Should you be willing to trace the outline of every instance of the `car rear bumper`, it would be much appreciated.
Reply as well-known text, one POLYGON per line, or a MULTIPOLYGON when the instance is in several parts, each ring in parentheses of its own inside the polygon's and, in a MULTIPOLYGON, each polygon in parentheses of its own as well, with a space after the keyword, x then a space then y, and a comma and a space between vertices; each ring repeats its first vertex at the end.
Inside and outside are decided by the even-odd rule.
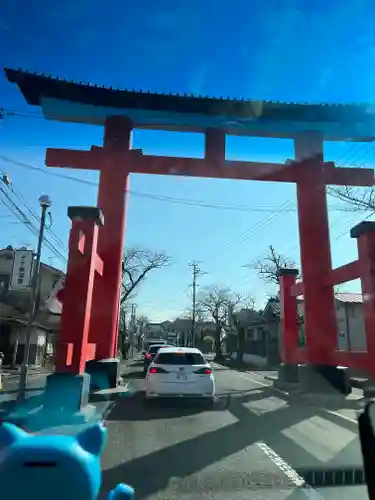
POLYGON ((147 392, 146 391, 145 396, 145 400, 158 400, 162 399, 171 400, 179 399, 188 400, 195 400, 212 401, 216 400, 214 394, 198 394, 180 393, 182 394, 174 393, 157 393, 159 394, 147 392))
POLYGON ((192 386, 176 383, 152 383, 148 382, 146 385, 146 389, 145 393, 147 398, 188 398, 195 399, 200 398, 209 399, 214 397, 215 393, 215 387, 213 383, 209 383, 195 386, 195 384, 192 386))

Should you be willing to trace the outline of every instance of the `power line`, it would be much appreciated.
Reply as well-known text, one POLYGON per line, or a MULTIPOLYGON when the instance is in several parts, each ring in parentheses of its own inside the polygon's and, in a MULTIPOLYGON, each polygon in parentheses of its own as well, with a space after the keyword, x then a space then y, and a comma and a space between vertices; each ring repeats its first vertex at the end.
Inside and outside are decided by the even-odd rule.
MULTIPOLYGON (((178 198, 167 196, 163 196, 135 191, 128 191, 133 196, 142 197, 170 203, 177 203, 215 209, 254 212, 271 212, 266 218, 260 221, 233 240, 225 245, 225 247, 218 252, 215 252, 213 256, 217 255, 237 244, 243 241, 260 229, 267 226, 272 219, 278 218, 288 212, 294 212, 298 209, 294 208, 291 201, 285 203, 278 207, 273 208, 259 207, 230 206, 218 205, 201 201, 178 198)), ((12 159, 0 154, 0 159, 6 162, 15 164, 23 168, 27 168, 48 175, 61 178, 80 183, 97 187, 97 183, 83 179, 79 179, 75 177, 58 173, 53 171, 41 169, 41 168, 12 159)), ((348 212, 357 210, 354 208, 331 207, 331 210, 343 211, 348 212)), ((340 156, 339 159, 350 153, 357 145, 355 144, 350 147, 348 151, 340 156)), ((351 157, 359 152, 358 148, 347 160, 348 162, 351 157)), ((363 150, 367 145, 360 145, 359 150, 363 150)), ((364 154, 369 154, 373 148, 372 148, 364 154)), ((212 257, 211 256, 204 260, 205 261, 212 257)))
MULTIPOLYGON (((371 152, 375 147, 371 144, 364 144, 359 145, 354 143, 347 151, 339 156, 335 161, 337 165, 339 160, 345 158, 346 155, 349 155, 344 162, 339 164, 340 167, 346 167, 349 160, 355 161, 359 160, 371 152), (353 159, 353 156, 357 156, 359 152, 364 152, 362 151, 367 148, 370 148, 365 152, 353 159)), ((338 218, 330 225, 330 232, 338 223, 342 221, 342 218, 338 218)), ((342 238, 345 234, 348 234, 348 229, 338 235, 335 239, 335 242, 342 238)), ((357 213, 359 208, 353 207, 348 210, 345 207, 344 211, 351 212, 357 213)), ((298 244, 292 246, 286 254, 293 252, 298 249, 298 244)), ((327 194, 331 194, 331 196, 334 196, 332 188, 327 187, 327 194)), ((373 212, 365 217, 365 220, 369 218, 374 213, 373 212)), ((359 165, 354 164, 353 166, 358 167, 359 165)))
POLYGON ((284 214, 284 209, 290 202, 286 201, 281 205, 275 211, 253 225, 243 232, 238 236, 230 241, 218 250, 208 256, 201 262, 203 263, 215 258, 233 247, 246 240, 251 236, 261 229, 268 226, 273 220, 278 218, 284 214))
MULTIPOLYGON (((231 248, 235 246, 254 234, 261 229, 269 225, 272 219, 277 219, 284 214, 286 209, 290 208, 292 201, 290 200, 283 204, 278 208, 279 212, 275 211, 265 218, 249 228, 234 239, 229 242, 220 249, 203 260, 202 262, 205 262, 214 258, 231 248)), ((347 154, 355 148, 356 144, 352 145, 347 153, 347 154)), ((345 153, 339 157, 340 158, 345 157, 345 153)), ((310 194, 313 195, 313 193, 310 194)), ((352 210, 355 211, 355 209, 352 210)))
MULTIPOLYGON (((294 208, 291 201, 286 202, 280 206, 270 209, 263 207, 247 207, 215 205, 210 203, 194 200, 183 199, 167 196, 163 196, 134 191, 128 191, 132 196, 136 196, 153 199, 170 203, 178 203, 197 206, 202 206, 206 208, 254 212, 259 211, 270 212, 268 216, 251 227, 234 239, 226 244, 223 248, 206 258, 204 262, 220 254, 247 239, 261 229, 269 225, 271 221, 283 215, 288 212, 294 212, 298 209, 294 208)), ((0 159, 7 162, 45 174, 61 178, 80 183, 97 187, 97 183, 83 179, 79 179, 75 177, 58 173, 50 170, 45 170, 35 166, 9 158, 0 154, 0 159)), ((347 212, 356 210, 354 208, 351 210, 346 207, 344 208, 337 207, 330 209, 347 212)), ((356 145, 352 145, 347 154, 354 149, 356 145)), ((358 153, 358 149, 353 155, 358 153)), ((346 155, 341 155, 341 158, 346 155)))
MULTIPOLYGON (((23 211, 11 198, 4 188, 0 184, 0 192, 3 196, 1 199, 2 202, 11 212, 14 215, 36 236, 39 234, 39 229, 35 225, 27 216, 23 211)), ((66 258, 50 241, 46 236, 45 239, 45 243, 48 248, 58 257, 63 261, 67 262, 66 258)))
POLYGON ((43 115, 39 114, 35 114, 16 111, 14 110, 6 109, 2 107, 0 107, 0 119, 11 117, 31 118, 36 119, 42 119, 46 121, 46 119, 43 115))
MULTIPOLYGON (((35 213, 21 193, 17 190, 12 182, 8 178, 4 170, 0 167, 0 171, 3 175, 3 181, 13 195, 19 203, 25 207, 25 208, 38 224, 37 228, 40 223, 40 216, 35 213)), ((50 243, 47 236, 45 239, 51 250, 55 243, 60 247, 67 253, 67 249, 61 239, 52 231, 51 227, 46 227, 46 230, 51 238, 55 241, 50 243)), ((13 204, 19 214, 21 214, 24 219, 22 222, 32 224, 25 215, 19 208, 17 204, 13 204)), ((56 249, 52 250, 55 254, 61 258, 62 254, 56 249)), ((3 190, 3 194, 7 196, 10 199, 8 195, 3 190)), ((36 235, 40 232, 36 227, 36 235)), ((66 259, 64 256, 63 259, 66 263, 66 259)))
MULTIPOLYGON (((19 191, 17 191, 12 181, 8 186, 12 193, 15 197, 25 208, 31 215, 34 218, 38 225, 40 224, 40 216, 34 212, 27 202, 27 201, 19 191)), ((46 231, 55 242, 59 246, 67 253, 67 248, 63 242, 53 231, 50 226, 46 227, 46 231)))

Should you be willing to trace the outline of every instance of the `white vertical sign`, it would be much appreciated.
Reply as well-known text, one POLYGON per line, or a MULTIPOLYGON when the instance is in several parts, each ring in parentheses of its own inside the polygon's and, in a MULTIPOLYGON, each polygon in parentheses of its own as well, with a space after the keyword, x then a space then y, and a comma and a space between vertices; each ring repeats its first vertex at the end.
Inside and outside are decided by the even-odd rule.
POLYGON ((50 313, 60 315, 58 314, 62 314, 62 309, 63 305, 61 301, 59 300, 58 293, 65 288, 65 276, 62 276, 57 282, 52 289, 50 293, 45 302, 44 306, 50 313))
POLYGON ((14 253, 13 265, 11 279, 10 288, 13 290, 29 290, 31 285, 31 278, 33 262, 33 251, 29 250, 16 250, 14 253))

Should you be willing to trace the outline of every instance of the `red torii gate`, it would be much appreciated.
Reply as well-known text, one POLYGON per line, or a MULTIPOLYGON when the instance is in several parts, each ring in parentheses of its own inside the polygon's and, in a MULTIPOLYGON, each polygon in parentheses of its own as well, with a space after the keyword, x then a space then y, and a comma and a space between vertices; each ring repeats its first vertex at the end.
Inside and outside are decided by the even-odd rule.
MULTIPOLYGON (((91 317, 87 345, 96 347, 81 354, 86 362, 93 358, 97 361, 114 358, 117 354, 118 314, 126 209, 125 205, 129 174, 134 173, 187 176, 226 179, 251 180, 296 183, 301 254, 305 302, 305 318, 309 347, 309 363, 316 365, 331 365, 337 337, 333 288, 326 286, 327 277, 331 272, 331 259, 326 194, 326 185, 372 186, 374 182, 373 169, 335 168, 334 163, 323 161, 323 139, 315 133, 299 134, 295 140, 296 161, 285 164, 236 161, 225 160, 225 131, 221 129, 210 129, 205 132, 205 155, 203 159, 143 155, 141 151, 131 149, 132 121, 122 116, 109 116, 105 122, 103 147, 92 147, 90 151, 83 151, 48 148, 46 155, 46 166, 53 167, 83 169, 100 171, 99 191, 97 205, 104 215, 104 224, 98 229, 98 253, 103 263, 102 277, 97 276, 94 281, 91 317)), ((82 373, 82 361, 68 361, 67 356, 57 356, 56 372, 82 373)), ((64 320, 61 328, 76 332, 78 345, 82 345, 78 328, 69 320, 64 320)), ((82 303, 77 290, 69 289, 74 298, 69 302, 82 303)), ((71 314, 64 307, 62 316, 71 314)))
MULTIPOLYGON (((355 368, 363 371, 374 380, 375 376, 375 267, 375 221, 363 221, 351 229, 350 236, 357 240, 358 254, 358 259, 334 269, 327 275, 323 286, 330 289, 337 285, 360 278, 363 298, 364 325, 365 325, 367 352, 343 352, 338 350, 337 338, 329 360, 325 365, 332 368, 338 366, 355 368)), ((306 330, 306 349, 301 349, 298 344, 297 296, 306 295, 304 281, 296 283, 297 269, 281 269, 280 274, 281 327, 282 339, 282 364, 279 371, 279 382, 294 383, 299 382, 301 387, 310 390, 320 391, 325 387, 332 391, 349 392, 348 380, 343 377, 336 378, 336 382, 329 387, 325 378, 323 369, 318 378, 311 377, 311 371, 303 375, 303 370, 298 370, 298 365, 306 363, 312 357, 311 346, 315 349, 314 338, 310 336, 314 331, 309 324, 306 330)))

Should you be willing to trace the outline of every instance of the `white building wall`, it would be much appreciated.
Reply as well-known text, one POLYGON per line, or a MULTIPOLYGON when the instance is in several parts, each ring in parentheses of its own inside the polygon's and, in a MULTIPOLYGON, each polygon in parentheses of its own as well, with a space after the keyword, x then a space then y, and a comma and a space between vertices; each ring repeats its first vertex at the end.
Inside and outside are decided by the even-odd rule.
POLYGON ((359 303, 354 303, 336 302, 336 314, 338 329, 338 349, 344 351, 367 351, 366 336, 363 309, 363 304, 359 303))

